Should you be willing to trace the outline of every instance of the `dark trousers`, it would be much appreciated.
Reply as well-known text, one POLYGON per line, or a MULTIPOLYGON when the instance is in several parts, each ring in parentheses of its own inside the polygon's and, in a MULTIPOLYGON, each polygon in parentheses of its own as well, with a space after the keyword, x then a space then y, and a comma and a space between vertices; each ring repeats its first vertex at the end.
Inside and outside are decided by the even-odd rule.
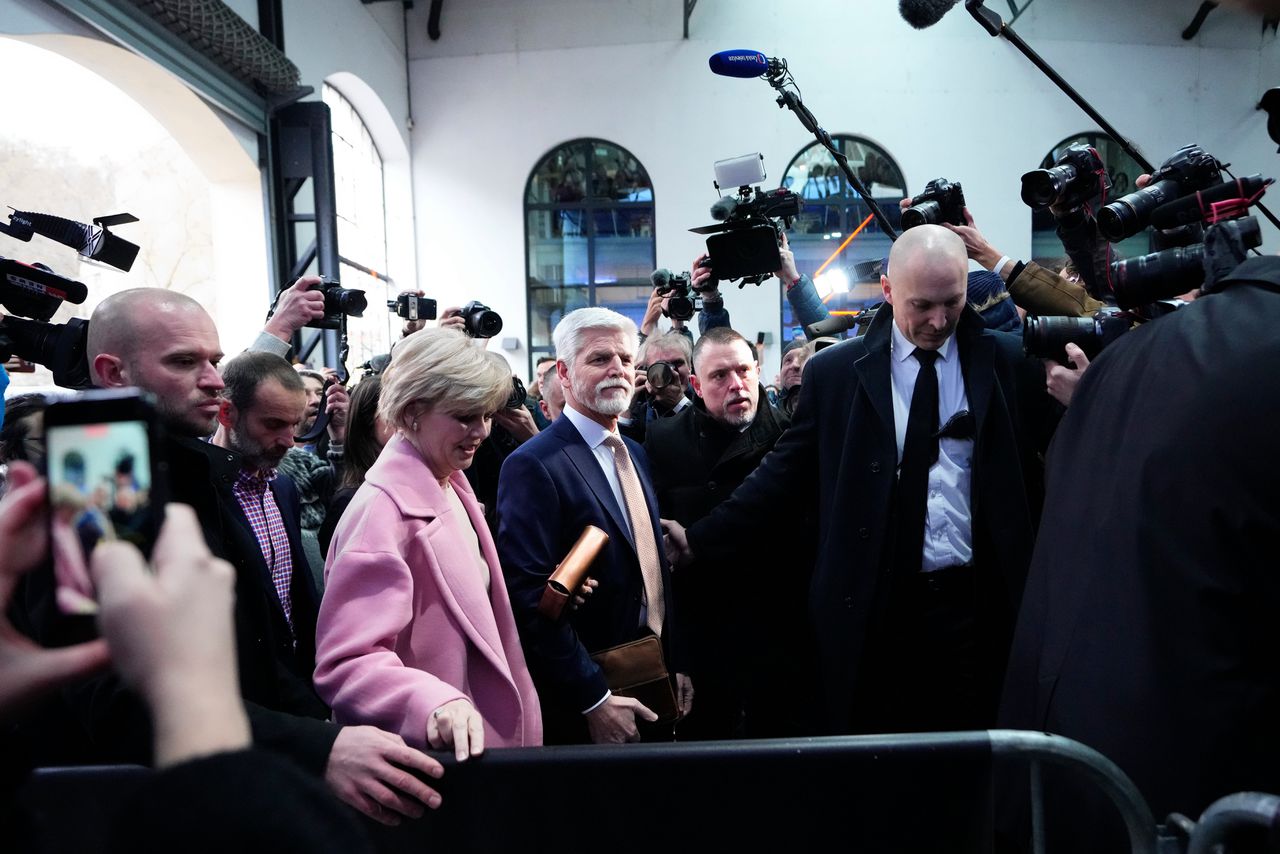
POLYGON ((970 565, 927 572, 918 572, 896 579, 887 604, 869 636, 851 714, 852 732, 914 732, 983 729, 994 726, 1001 666, 981 599, 978 569, 970 565))

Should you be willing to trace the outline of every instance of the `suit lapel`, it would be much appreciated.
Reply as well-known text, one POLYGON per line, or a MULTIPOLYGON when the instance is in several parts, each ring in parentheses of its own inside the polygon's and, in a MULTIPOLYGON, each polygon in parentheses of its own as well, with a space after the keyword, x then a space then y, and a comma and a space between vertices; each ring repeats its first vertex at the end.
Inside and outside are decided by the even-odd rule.
POLYGON ((995 339, 976 331, 967 331, 962 340, 958 340, 962 370, 969 407, 975 418, 975 439, 983 435, 983 429, 989 410, 994 381, 995 339))
MULTIPOLYGON (((886 435, 894 436, 894 428, 890 360, 890 351, 892 316, 891 307, 887 304, 880 308, 865 337, 866 354, 855 361, 854 368, 859 378, 859 385, 866 393, 886 435)), ((856 407, 850 407, 850 414, 856 412, 856 407)))
POLYGON ((604 508, 615 525, 623 534, 634 550, 636 545, 630 531, 630 526, 622 509, 619 505, 596 457, 571 422, 563 418, 571 436, 562 436, 566 441, 563 449, 565 454, 604 508))

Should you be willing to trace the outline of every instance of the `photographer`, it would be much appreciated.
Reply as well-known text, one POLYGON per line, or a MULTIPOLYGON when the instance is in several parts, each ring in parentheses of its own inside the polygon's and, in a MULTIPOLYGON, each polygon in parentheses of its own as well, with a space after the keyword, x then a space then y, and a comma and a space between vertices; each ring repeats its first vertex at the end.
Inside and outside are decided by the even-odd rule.
MULTIPOLYGON (((811 657, 792 653, 803 631, 803 583, 786 587, 797 594, 790 598, 770 584, 758 586, 742 577, 734 586, 715 580, 745 568, 738 562, 713 572, 678 573, 673 579, 677 606, 688 620, 692 677, 698 688, 698 703, 680 727, 681 740, 799 735, 799 728, 774 712, 776 685, 768 675, 799 667, 811 657), (772 641, 755 647, 742 641, 753 634, 753 622, 742 615, 760 610, 748 591, 768 589, 770 621, 779 630, 772 641)), ((757 466, 781 436, 789 420, 764 399, 755 349, 741 334, 723 327, 706 331, 694 349, 691 381, 697 399, 674 417, 653 422, 644 442, 662 515, 688 527, 728 497, 757 466)), ((761 540, 767 552, 752 562, 765 568, 803 560, 791 538, 761 540)))
POLYGON ((674 330, 646 340, 640 346, 637 358, 637 376, 646 376, 646 383, 634 396, 627 416, 619 418, 619 428, 622 434, 638 442, 643 442, 649 423, 676 415, 690 405, 691 401, 686 393, 691 369, 693 347, 688 336, 674 330))

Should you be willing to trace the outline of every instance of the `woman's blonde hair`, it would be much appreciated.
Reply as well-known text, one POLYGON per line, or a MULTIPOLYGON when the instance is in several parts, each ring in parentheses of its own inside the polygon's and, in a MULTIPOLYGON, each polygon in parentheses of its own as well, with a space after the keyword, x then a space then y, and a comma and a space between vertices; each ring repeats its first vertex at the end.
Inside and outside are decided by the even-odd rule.
POLYGON ((504 358, 475 346, 463 333, 452 329, 432 328, 414 333, 395 347, 390 364, 382 376, 378 413, 387 423, 399 427, 406 427, 419 412, 408 413, 415 404, 438 411, 461 414, 495 411, 502 407, 512 392, 512 373, 504 358))

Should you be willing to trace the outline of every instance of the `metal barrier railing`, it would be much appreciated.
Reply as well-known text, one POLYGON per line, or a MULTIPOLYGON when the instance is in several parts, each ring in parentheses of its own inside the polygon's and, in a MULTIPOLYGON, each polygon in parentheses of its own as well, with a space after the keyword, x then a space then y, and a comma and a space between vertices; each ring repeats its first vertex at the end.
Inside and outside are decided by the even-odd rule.
MULTIPOLYGON (((542 850, 598 852, 607 841, 609 851, 633 850, 627 838, 616 835, 619 827, 641 826, 636 810, 648 812, 665 827, 686 827, 720 850, 764 850, 763 839, 796 839, 793 850, 803 850, 805 839, 821 840, 833 827, 842 843, 859 850, 899 850, 892 844, 898 837, 940 841, 929 850, 991 850, 997 782, 1029 780, 1031 799, 1031 849, 1040 854, 1046 850, 1042 773, 1047 766, 1066 769, 1106 796, 1124 822, 1130 851, 1146 854, 1157 852, 1157 825, 1141 794, 1116 765, 1094 750, 1069 739, 1037 732, 993 730, 968 732, 836 737, 785 740, 556 747, 492 750, 478 760, 459 765, 441 756, 449 768, 438 784, 446 802, 440 811, 389 832, 374 830, 382 850, 542 850)), ((90 789, 108 800, 129 786, 111 786, 110 773, 49 769, 36 773, 29 796, 46 811, 52 831, 96 838, 76 804, 90 789)), ((1221 821, 1249 810, 1223 807, 1221 821)), ((136 775, 137 770, 117 769, 119 775, 136 775)), ((634 850, 653 850, 650 840, 634 850)), ((1206 815, 1210 828, 1221 819, 1206 815)), ((1280 798, 1265 803, 1280 808, 1280 798)))
POLYGON ((1266 850, 1274 851, 1280 839, 1280 798, 1275 795, 1251 792, 1244 792, 1226 796, 1216 801, 1202 814, 1191 835, 1188 847, 1188 854, 1209 854, 1217 850, 1217 846, 1227 844, 1242 831, 1253 829, 1265 831, 1267 836, 1266 850))
POLYGON ((987 733, 990 738, 993 756, 1017 756, 1030 762, 1030 789, 1032 824, 1032 850, 1037 854, 1044 854, 1046 849, 1041 768, 1044 763, 1076 769, 1099 788, 1119 811, 1129 837, 1130 849, 1137 854, 1156 854, 1156 824, 1148 805, 1132 781, 1110 760, 1092 748, 1070 739, 1045 733, 1015 730, 992 730, 987 733))

